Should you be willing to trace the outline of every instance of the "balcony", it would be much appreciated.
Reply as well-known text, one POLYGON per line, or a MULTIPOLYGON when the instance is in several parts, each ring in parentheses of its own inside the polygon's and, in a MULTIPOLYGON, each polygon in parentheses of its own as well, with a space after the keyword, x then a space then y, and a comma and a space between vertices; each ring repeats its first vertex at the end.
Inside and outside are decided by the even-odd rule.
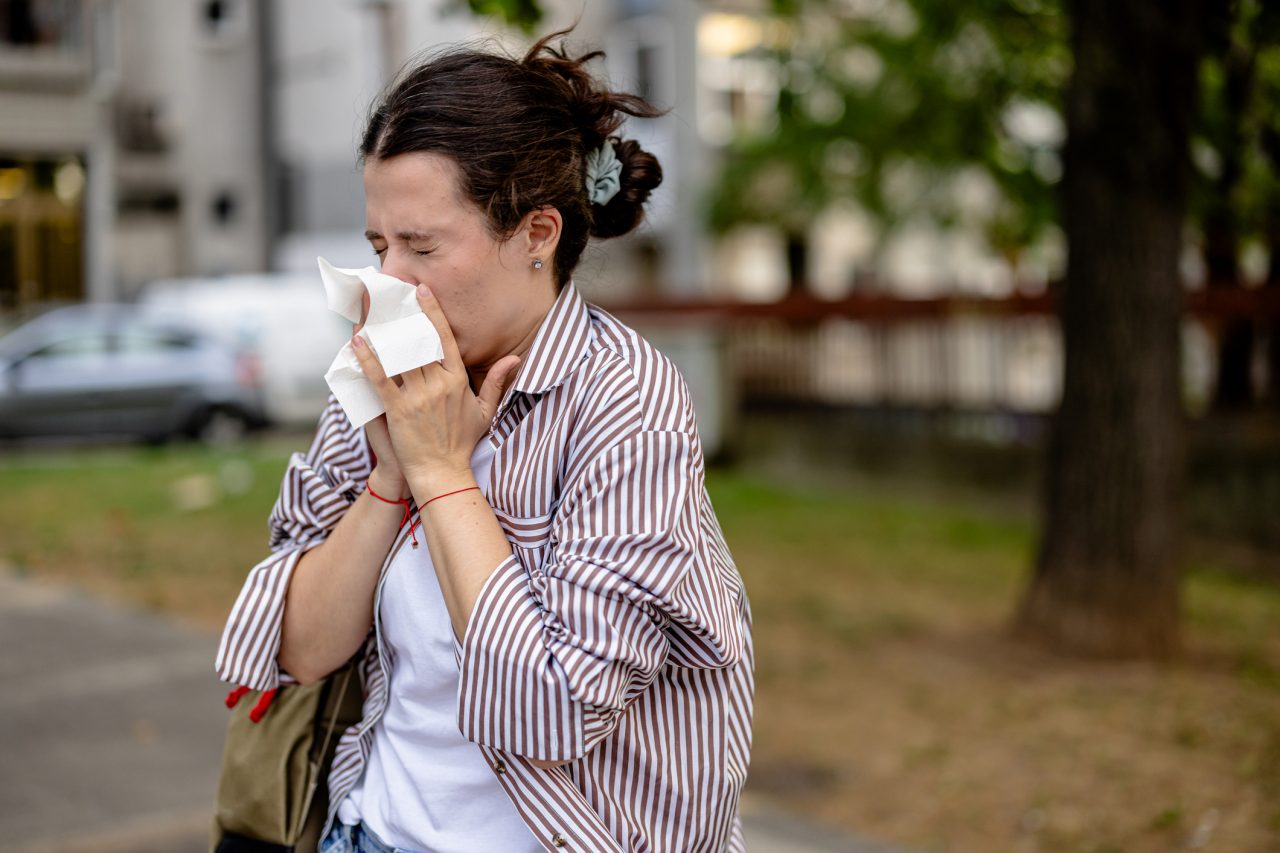
POLYGON ((87 83, 92 66, 87 35, 87 2, 83 0, 0 0, 0 88, 28 90, 64 90, 81 88, 87 83))

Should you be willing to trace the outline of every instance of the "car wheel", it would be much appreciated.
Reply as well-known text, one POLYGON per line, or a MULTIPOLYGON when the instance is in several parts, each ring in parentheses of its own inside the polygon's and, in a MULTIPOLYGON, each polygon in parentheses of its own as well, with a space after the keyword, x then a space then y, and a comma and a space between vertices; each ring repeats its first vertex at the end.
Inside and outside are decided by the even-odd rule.
POLYGON ((226 446, 236 444, 243 440, 249 429, 248 420, 243 414, 229 409, 219 408, 210 410, 203 419, 196 432, 196 437, 203 443, 214 446, 226 446))

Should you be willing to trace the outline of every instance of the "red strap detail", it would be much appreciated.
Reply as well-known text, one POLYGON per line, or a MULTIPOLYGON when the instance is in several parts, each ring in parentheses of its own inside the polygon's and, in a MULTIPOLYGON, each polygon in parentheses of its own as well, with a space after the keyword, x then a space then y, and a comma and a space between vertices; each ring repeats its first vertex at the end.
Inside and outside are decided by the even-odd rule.
POLYGON ((250 688, 245 686, 238 686, 229 692, 225 700, 226 707, 230 709, 234 707, 238 702, 240 698, 250 691, 250 688))
POLYGON ((272 689, 263 692, 254 708, 250 711, 249 716, 252 722, 259 723, 267 711, 276 694, 278 689, 272 689))

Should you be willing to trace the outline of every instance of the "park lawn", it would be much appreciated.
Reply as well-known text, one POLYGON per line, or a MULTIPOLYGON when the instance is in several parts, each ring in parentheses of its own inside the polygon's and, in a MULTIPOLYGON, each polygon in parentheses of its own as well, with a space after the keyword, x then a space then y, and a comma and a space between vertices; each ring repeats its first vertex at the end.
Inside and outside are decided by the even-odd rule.
MULTIPOLYGON (((760 475, 712 471, 709 491, 746 584, 753 610, 757 697, 749 797, 921 851, 1135 853, 1199 848, 1247 853, 1280 850, 1280 588, 1242 577, 1215 552, 1200 546, 1184 565, 1187 654, 1175 664, 1089 663, 1061 659, 1008 641, 1004 628, 1035 546, 1029 513, 1007 510, 977 495, 940 497, 866 480, 840 487, 781 486, 760 475)), ((154 608, 212 629, 220 625, 248 568, 267 554, 265 521, 289 453, 307 440, 294 437, 217 451, 191 446, 24 452, 0 457, 0 563, 33 577, 77 584, 93 592, 154 608)))

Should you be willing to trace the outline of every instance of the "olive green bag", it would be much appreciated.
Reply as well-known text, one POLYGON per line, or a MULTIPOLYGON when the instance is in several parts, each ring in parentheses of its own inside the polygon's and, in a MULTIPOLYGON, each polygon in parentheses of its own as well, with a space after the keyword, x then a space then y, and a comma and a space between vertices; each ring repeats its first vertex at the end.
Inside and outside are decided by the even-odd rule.
POLYGON ((288 684, 265 694, 239 687, 228 696, 227 705, 234 706, 246 695, 257 702, 249 713, 234 709, 229 720, 216 800, 211 849, 218 853, 286 853, 293 851, 315 852, 328 810, 328 776, 338 738, 345 729, 360 722, 364 696, 354 660, 313 685, 288 684))

